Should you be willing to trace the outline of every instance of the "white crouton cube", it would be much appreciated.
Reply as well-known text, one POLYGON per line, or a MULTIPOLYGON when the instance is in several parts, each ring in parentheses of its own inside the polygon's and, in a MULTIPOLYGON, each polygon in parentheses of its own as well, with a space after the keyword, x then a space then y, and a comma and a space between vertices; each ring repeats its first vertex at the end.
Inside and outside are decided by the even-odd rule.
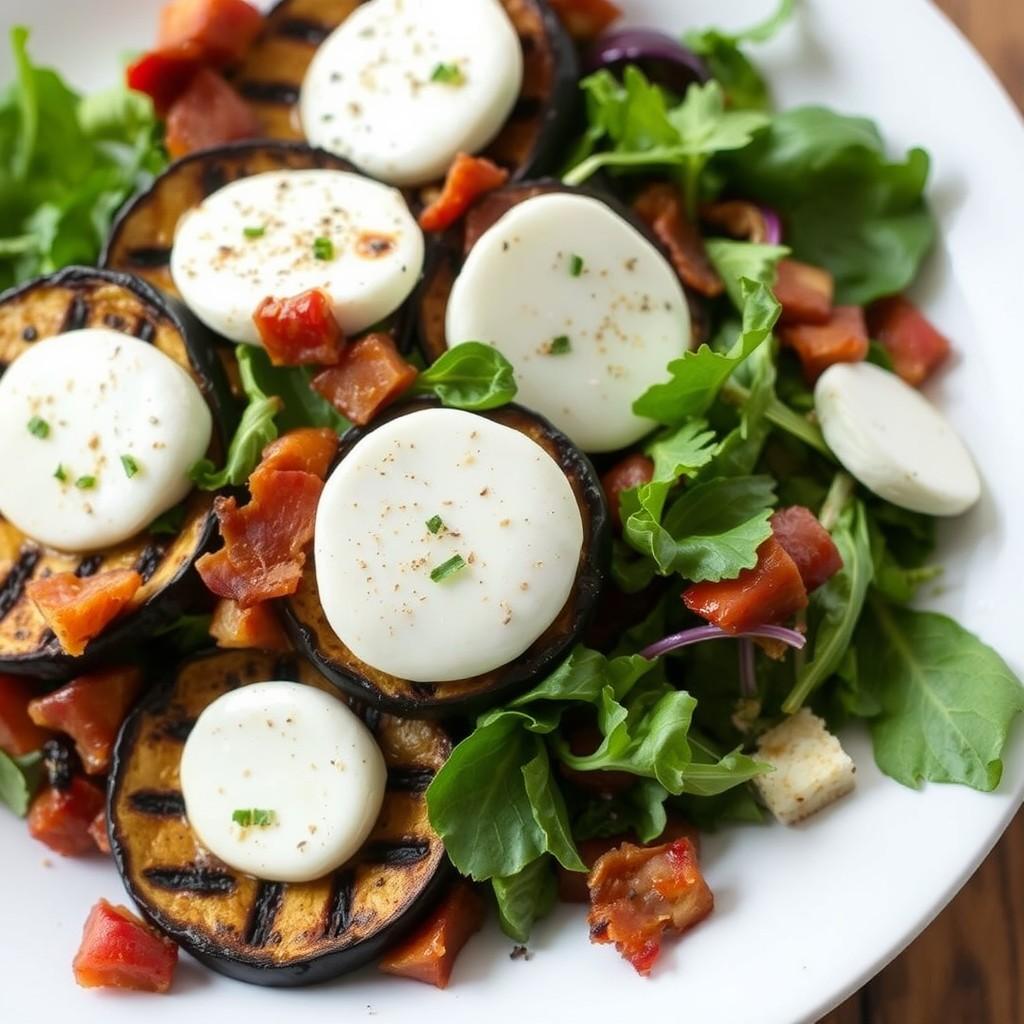
POLYGON ((761 736, 758 742, 758 759, 773 766, 774 772, 756 777, 754 781, 767 808, 783 824, 793 824, 815 813, 851 791, 855 784, 855 765, 835 736, 827 731, 824 721, 804 708, 761 736))

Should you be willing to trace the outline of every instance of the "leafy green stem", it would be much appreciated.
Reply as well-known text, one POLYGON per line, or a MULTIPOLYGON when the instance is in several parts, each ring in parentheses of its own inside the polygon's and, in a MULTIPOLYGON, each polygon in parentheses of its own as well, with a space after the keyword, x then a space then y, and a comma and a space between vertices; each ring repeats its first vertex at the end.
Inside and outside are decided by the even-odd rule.
MULTIPOLYGON (((824 438, 819 427, 790 408, 777 398, 773 397, 769 401, 764 415, 773 425, 800 440, 831 461, 836 461, 824 438)), ((750 397, 751 391, 734 380, 728 380, 719 393, 723 399, 730 404, 739 407, 743 406, 750 397)))

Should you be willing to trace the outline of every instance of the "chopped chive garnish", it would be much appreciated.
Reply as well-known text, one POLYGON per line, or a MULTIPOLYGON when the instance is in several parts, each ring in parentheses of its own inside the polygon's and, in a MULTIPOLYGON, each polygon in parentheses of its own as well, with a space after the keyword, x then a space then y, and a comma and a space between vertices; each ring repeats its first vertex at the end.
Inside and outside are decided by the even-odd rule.
POLYGON ((332 240, 326 237, 318 237, 314 240, 313 247, 313 254, 316 259, 321 260, 331 260, 334 256, 334 246, 332 240))
POLYGON ((133 477, 139 472, 139 464, 132 455, 121 455, 120 459, 126 475, 129 479, 133 477))
POLYGON ((568 353, 571 349, 571 345, 570 338, 565 335, 554 338, 551 342, 548 349, 548 354, 553 355, 559 355, 568 353))
POLYGON ((430 573, 430 579, 436 583, 440 582, 464 568, 467 564, 460 554, 454 556, 436 567, 430 573))
POLYGON ((232 812, 232 821, 243 827, 266 827, 274 824, 276 819, 275 811, 270 810, 254 808, 238 809, 232 812))
POLYGON ((96 484, 96 477, 91 475, 86 475, 80 477, 75 480, 75 486, 79 489, 86 490, 94 488, 96 484))
POLYGON ((49 423, 38 416, 33 416, 29 421, 27 425, 28 431, 37 438, 44 439, 48 437, 50 432, 50 428, 49 423))
POLYGON ((434 69, 431 75, 431 80, 437 82, 450 85, 462 85, 465 81, 465 77, 460 67, 455 64, 439 63, 434 69))
POLYGON ((572 254, 570 257, 569 268, 570 275, 573 277, 579 277, 583 271, 584 265, 584 261, 582 257, 576 254, 572 254))
POLYGON ((266 227, 262 225, 257 225, 255 226, 247 226, 243 228, 243 233, 246 238, 251 239, 257 239, 262 237, 266 231, 266 227))
POLYGON ((67 474, 62 464, 58 464, 52 476, 62 483, 67 481, 67 474))
POLYGON ((431 534, 437 534, 440 530, 444 528, 444 523, 440 516, 435 514, 426 523, 427 528, 431 534))

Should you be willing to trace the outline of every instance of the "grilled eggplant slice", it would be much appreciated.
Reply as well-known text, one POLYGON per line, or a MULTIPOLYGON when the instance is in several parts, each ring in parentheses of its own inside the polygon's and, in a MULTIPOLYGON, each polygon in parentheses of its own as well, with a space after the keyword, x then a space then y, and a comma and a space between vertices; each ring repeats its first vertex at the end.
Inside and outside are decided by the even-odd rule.
MULTIPOLYGON (((0 671, 57 679, 64 678, 128 639, 143 637, 180 615, 199 586, 192 565, 216 535, 211 495, 195 492, 185 501, 183 523, 175 536, 142 534, 114 548, 81 556, 40 546, 0 518, 0 671), (65 654, 24 590, 28 581, 54 573, 72 571, 81 577, 116 568, 135 568, 145 580, 127 613, 115 621, 78 659, 65 654)), ((106 327, 153 343, 191 374, 212 409, 215 427, 210 456, 219 460, 234 422, 234 403, 208 331, 186 311, 173 307, 146 283, 125 274, 87 268, 70 268, 0 294, 0 373, 35 341, 79 328, 106 327)))
POLYGON ((116 746, 108 796, 108 827, 112 853, 128 892, 148 918, 202 962, 221 973, 252 984, 291 986, 320 982, 368 963, 415 925, 443 886, 449 872, 442 842, 429 826, 424 790, 451 750, 450 738, 435 724, 402 720, 354 705, 378 740, 388 767, 388 784, 381 813, 368 841, 353 859, 330 876, 308 883, 270 883, 236 872, 199 847, 185 816, 178 772, 184 741, 201 710, 226 691, 257 681, 292 678, 336 693, 331 686, 300 658, 242 651, 214 653, 186 661, 167 684, 153 691, 124 724, 116 746))
MULTIPOLYGON (((610 553, 610 527, 604 492, 589 460, 561 433, 540 416, 513 404, 480 415, 519 431, 539 445, 559 464, 571 484, 583 519, 584 542, 573 590, 555 621, 519 658, 489 673, 458 681, 427 683, 407 680, 379 671, 356 657, 331 628, 320 604, 313 558, 309 558, 297 593, 282 601, 285 623, 298 650, 306 655, 320 672, 350 695, 390 712, 414 718, 434 718, 474 712, 524 690, 565 656, 587 627, 602 586, 610 553)), ((370 431, 396 417, 437 404, 429 401, 414 401, 391 408, 369 428, 350 431, 343 440, 338 459, 343 459, 356 443, 370 431)))
POLYGON ((353 171, 353 165, 329 153, 298 143, 259 140, 240 142, 194 153, 177 161, 158 176, 150 188, 130 201, 120 212, 111 230, 101 260, 104 267, 137 275, 167 294, 178 297, 169 268, 175 230, 182 215, 209 195, 233 181, 268 171, 322 169, 353 171))
MULTIPOLYGON (((552 169, 569 134, 568 125, 576 112, 578 64, 575 48, 546 0, 501 0, 521 40, 524 58, 524 76, 520 97, 505 126, 483 154, 505 168, 518 180, 552 169)), ((272 138, 302 139, 298 105, 304 75, 318 45, 354 11, 361 0, 281 0, 268 14, 265 29, 248 54, 235 77, 235 84, 260 118, 266 135, 272 138)))

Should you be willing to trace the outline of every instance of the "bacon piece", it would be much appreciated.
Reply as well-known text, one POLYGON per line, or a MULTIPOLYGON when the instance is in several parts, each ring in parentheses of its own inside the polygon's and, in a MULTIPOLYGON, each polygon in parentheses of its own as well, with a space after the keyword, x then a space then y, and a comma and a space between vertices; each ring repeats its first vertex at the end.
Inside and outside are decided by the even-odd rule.
POLYGON ((796 351, 801 362, 807 384, 813 384, 826 369, 834 364, 858 362, 865 358, 869 349, 869 340, 863 311, 860 307, 848 306, 838 306, 833 308, 829 319, 824 324, 790 324, 782 326, 779 333, 783 343, 796 351))
POLYGON ((776 281, 773 288, 774 293, 782 307, 781 320, 783 324, 803 323, 822 324, 828 322, 833 308, 834 280, 831 274, 822 268, 790 259, 783 259, 778 264, 776 281))
POLYGON ((288 639, 271 605, 263 602, 243 609, 235 600, 221 599, 215 607, 209 632, 216 640, 219 647, 229 649, 258 649, 276 651, 290 651, 288 639))
POLYGON ((142 576, 133 570, 115 569, 82 578, 71 572, 65 572, 34 580, 27 584, 26 591, 66 653, 77 656, 84 651, 89 641, 98 635, 126 608, 142 585, 142 576))
POLYGON ((620 500, 622 492, 650 482, 653 478, 654 462, 644 454, 636 453, 621 460, 602 475, 601 481, 606 497, 612 521, 618 528, 622 527, 620 500))
POLYGON ((322 289, 314 288, 295 296, 279 299, 271 297, 264 298, 253 314, 253 320, 272 364, 276 366, 316 365, 333 365, 337 363, 345 340, 335 316, 330 296, 322 289))
POLYGON ((592 41, 622 16, 622 9, 610 0, 550 0, 550 4, 572 38, 581 42, 592 41))
POLYGON ((591 908, 588 918, 591 940, 597 943, 614 943, 617 949, 641 975, 649 974, 660 952, 662 937, 666 931, 681 933, 707 917, 713 909, 714 898, 700 871, 694 846, 687 838, 681 838, 656 847, 640 847, 627 843, 606 853, 597 861, 588 878, 591 908))
POLYGON ((795 563, 808 593, 822 585, 843 567, 843 560, 829 533, 810 510, 802 506, 791 506, 777 511, 770 517, 774 537, 795 563))
POLYGON ((50 733, 35 723, 29 715, 29 703, 37 694, 36 688, 25 678, 0 673, 0 750, 13 757, 19 757, 40 749, 45 741, 50 737, 50 733))
POLYGON ((73 776, 66 788, 44 787, 33 800, 28 813, 27 822, 30 835, 63 856, 81 856, 95 851, 96 845, 90 830, 95 819, 105 806, 104 793, 98 785, 80 776, 73 776))
POLYGON ((167 111, 165 144, 170 155, 177 158, 202 149, 214 147, 238 140, 260 136, 263 129, 255 113, 237 91, 216 71, 202 67, 193 75, 186 88, 174 100, 167 111))
POLYGON ((893 296, 874 303, 868 310, 867 318, 871 333, 886 349, 899 376, 914 387, 920 386, 951 354, 950 341, 935 329, 914 304, 902 296, 893 296))
POLYGON ((424 231, 438 232, 446 230, 463 217, 474 201, 480 196, 501 187, 507 180, 509 173, 487 159, 458 153, 449 169, 440 195, 421 212, 419 219, 420 226, 424 231))
POLYGON ((223 66, 236 63, 242 58, 263 27, 263 15, 254 7, 242 0, 170 0, 160 11, 158 45, 160 49, 188 46, 195 47, 204 63, 223 66))
POLYGON ((259 470, 263 472, 292 470, 310 473, 323 480, 338 449, 338 435, 331 428, 295 428, 271 442, 262 450, 259 470))

